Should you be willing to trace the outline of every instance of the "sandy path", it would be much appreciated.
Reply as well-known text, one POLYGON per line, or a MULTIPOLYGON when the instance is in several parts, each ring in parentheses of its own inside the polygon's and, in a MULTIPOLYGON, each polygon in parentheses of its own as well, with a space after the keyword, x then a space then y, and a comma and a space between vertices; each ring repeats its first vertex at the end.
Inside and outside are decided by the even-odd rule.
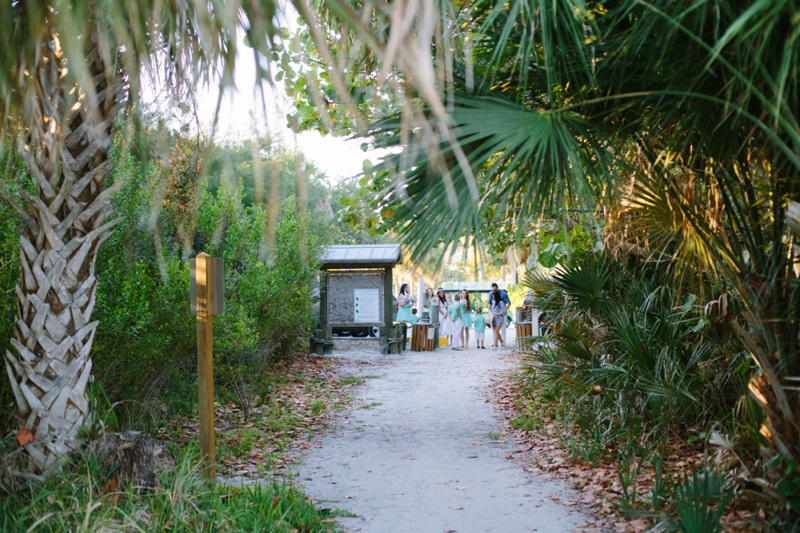
POLYGON ((321 507, 346 510, 356 515, 339 521, 349 531, 382 532, 564 532, 587 520, 585 516, 548 498, 564 495, 562 485, 527 473, 507 457, 515 448, 502 437, 502 424, 493 406, 484 399, 491 374, 509 365, 491 349, 458 351, 440 349, 435 352, 405 352, 401 355, 380 356, 373 341, 351 341, 338 343, 335 357, 373 361, 375 365, 352 365, 353 374, 370 376, 358 391, 363 404, 349 413, 333 432, 318 439, 319 449, 312 449, 305 457, 296 478, 321 507))

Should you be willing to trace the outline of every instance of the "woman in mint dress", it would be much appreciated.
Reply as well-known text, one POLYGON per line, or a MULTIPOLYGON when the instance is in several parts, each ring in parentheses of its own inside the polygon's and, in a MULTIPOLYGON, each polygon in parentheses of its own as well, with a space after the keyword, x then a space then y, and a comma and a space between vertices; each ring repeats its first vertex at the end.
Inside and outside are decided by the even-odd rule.
POLYGON ((462 324, 464 336, 464 347, 468 349, 469 341, 469 332, 473 325, 472 315, 473 311, 473 306, 467 289, 462 289, 461 294, 462 318, 462 324))
POLYGON ((398 322, 403 322, 410 323, 412 314, 411 310, 412 304, 412 295, 409 293, 408 284, 405 283, 401 285, 400 292, 398 295, 398 305, 399 307, 396 320, 398 322))
POLYGON ((463 316, 462 305, 460 301, 461 298, 459 294, 455 294, 453 302, 448 309, 448 312, 451 325, 450 333, 452 334, 452 349, 457 350, 462 350, 464 333, 463 331, 462 322, 463 316))

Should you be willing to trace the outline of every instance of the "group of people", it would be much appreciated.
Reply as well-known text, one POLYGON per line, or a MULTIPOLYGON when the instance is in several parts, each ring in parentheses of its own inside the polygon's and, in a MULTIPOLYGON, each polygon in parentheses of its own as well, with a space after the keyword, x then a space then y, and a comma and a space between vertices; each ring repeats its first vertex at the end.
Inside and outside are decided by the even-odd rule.
MULTIPOLYGON (((428 311, 433 321, 438 318, 440 337, 447 337, 447 345, 456 350, 469 348, 470 330, 474 329, 477 349, 485 349, 485 329, 488 324, 493 332, 492 349, 504 347, 508 322, 507 312, 511 303, 506 291, 500 290, 497 284, 493 282, 487 305, 488 319, 484 317, 482 305, 479 300, 474 303, 467 290, 463 289, 449 300, 444 290, 439 288, 434 295, 433 289, 427 289, 422 304, 428 311)), ((417 310, 411 308, 415 300, 408 290, 408 284, 402 284, 398 298, 397 322, 417 323, 417 310)))

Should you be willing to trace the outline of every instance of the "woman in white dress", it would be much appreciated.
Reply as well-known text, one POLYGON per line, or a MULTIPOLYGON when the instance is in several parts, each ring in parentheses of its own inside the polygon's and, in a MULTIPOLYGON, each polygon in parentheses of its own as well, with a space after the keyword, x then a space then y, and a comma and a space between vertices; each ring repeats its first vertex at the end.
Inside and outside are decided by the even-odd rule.
POLYGON ((443 289, 439 288, 437 291, 436 303, 438 311, 439 321, 439 336, 449 337, 450 333, 450 322, 448 312, 448 307, 449 307, 445 293, 443 289))
POLYGON ((463 317, 463 312, 460 295, 458 293, 454 295, 454 300, 449 309, 448 312, 451 323, 452 343, 451 345, 453 350, 460 350, 464 346, 463 317))

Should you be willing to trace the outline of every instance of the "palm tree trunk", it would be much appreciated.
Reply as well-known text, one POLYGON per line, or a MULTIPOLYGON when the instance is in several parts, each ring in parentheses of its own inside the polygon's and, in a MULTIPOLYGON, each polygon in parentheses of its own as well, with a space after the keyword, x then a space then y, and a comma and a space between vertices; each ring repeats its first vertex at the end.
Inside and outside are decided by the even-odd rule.
POLYGON ((114 188, 104 190, 104 182, 112 167, 109 151, 112 144, 112 123, 119 109, 124 86, 95 43, 87 56, 92 87, 63 87, 61 74, 65 65, 56 40, 39 42, 40 59, 31 69, 31 89, 35 94, 28 110, 29 134, 20 150, 38 186, 38 194, 26 198, 26 209, 18 209, 26 224, 20 239, 21 280, 16 289, 18 305, 13 352, 6 351, 6 367, 17 403, 19 422, 33 433, 35 440, 26 446, 32 468, 48 471, 77 448, 79 429, 91 421, 91 407, 87 389, 92 367, 90 353, 97 322, 90 321, 96 298, 95 262, 100 245, 110 234, 115 221, 109 221, 112 210, 108 200, 114 188))

